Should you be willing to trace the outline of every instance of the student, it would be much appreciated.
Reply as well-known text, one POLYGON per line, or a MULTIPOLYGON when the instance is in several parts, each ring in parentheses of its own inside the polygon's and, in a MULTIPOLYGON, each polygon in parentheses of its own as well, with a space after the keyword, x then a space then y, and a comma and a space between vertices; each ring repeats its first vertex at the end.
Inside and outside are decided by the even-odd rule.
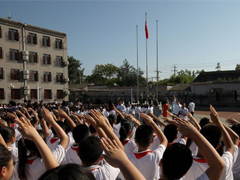
POLYGON ((133 126, 128 122, 123 122, 125 123, 121 124, 121 127, 119 132, 120 136, 120 140, 122 144, 124 147, 124 151, 128 157, 129 156, 130 156, 133 152, 137 150, 137 146, 136 146, 135 142, 131 141, 130 139, 133 134, 133 126))
POLYGON ((188 103, 188 108, 190 112, 192 115, 193 117, 194 115, 195 103, 194 104, 193 99, 191 99, 189 105, 188 103))
POLYGON ((61 164, 64 164, 73 163, 81 165, 82 163, 77 153, 79 148, 79 144, 81 141, 83 139, 89 136, 89 128, 85 124, 81 124, 77 126, 73 129, 73 137, 75 141, 75 143, 67 150, 65 159, 63 161, 61 164))
POLYGON ((0 180, 9 180, 12 176, 14 169, 14 164, 13 159, 11 154, 8 150, 4 145, 0 144, 0 180))
POLYGON ((137 128, 135 136, 135 141, 137 145, 138 149, 138 151, 133 154, 134 155, 129 156, 129 159, 142 174, 146 179, 150 180, 155 179, 159 179, 159 167, 158 165, 166 148, 167 144, 167 140, 163 133, 161 131, 151 117, 143 113, 141 113, 141 119, 142 117, 147 125, 142 125, 137 128), (152 152, 149 148, 150 145, 153 140, 153 131, 155 132, 161 144, 152 152))
POLYGON ((179 111, 179 117, 183 119, 187 120, 188 108, 187 110, 186 105, 184 102, 183 104, 179 111))
MULTIPOLYGON (((92 136, 90 136, 84 139, 83 139, 79 145, 79 148, 78 153, 84 167, 88 167, 93 174, 96 179, 97 180, 109 180, 116 179, 120 171, 117 167, 116 169, 107 163, 103 163, 100 167, 99 163, 103 160, 102 156, 103 150, 101 146, 100 139, 96 137, 92 136)), ((111 140, 115 140, 120 148, 121 146, 122 150, 123 148, 122 144, 115 134, 106 121, 105 117, 98 111, 96 110, 91 110, 91 112, 92 118, 90 115, 86 115, 86 121, 94 127, 97 131, 100 138, 104 137, 105 138, 109 137, 111 140)))
POLYGON ((46 144, 43 139, 38 133, 34 127, 30 123, 26 118, 20 118, 23 121, 17 120, 20 127, 19 129, 22 135, 28 139, 22 138, 19 142, 18 150, 19 154, 18 156, 20 161, 17 162, 16 167, 14 173, 14 178, 23 180, 25 179, 29 180, 33 180, 37 179, 44 173, 46 169, 51 169, 48 167, 54 168, 51 166, 53 162, 57 166, 62 161, 65 156, 65 152, 68 142, 68 138, 65 132, 58 125, 54 120, 51 113, 47 109, 43 107, 42 110, 42 115, 45 120, 53 127, 57 134, 60 140, 59 145, 51 152, 49 148, 46 148, 46 144), (51 163, 45 161, 46 155, 53 159, 51 163), (24 132, 26 126, 29 128, 24 132), (30 138, 29 136, 30 133, 30 138))
MULTIPOLYGON (((202 128, 200 132, 212 145, 218 152, 224 162, 225 165, 224 170, 220 179, 223 180, 229 180, 233 179, 232 168, 236 158, 238 150, 238 148, 233 142, 230 136, 234 137, 234 135, 232 131, 230 133, 230 130, 226 130, 224 126, 221 121, 220 121, 217 113, 214 108, 210 105, 210 112, 211 120, 212 120, 214 124, 210 124, 206 125, 202 128), (224 143, 226 150, 227 151, 223 152, 223 148, 221 145, 222 138, 224 143)), ((184 180, 190 180, 195 179, 205 172, 204 171, 208 168, 208 164, 204 161, 202 151, 201 153, 201 149, 198 153, 197 157, 194 157, 194 159, 193 164, 184 178, 184 180)), ((235 138, 236 140, 238 137, 236 134, 235 138)), ((237 142, 234 140, 235 144, 237 142)))
MULTIPOLYGON (((205 172, 198 177, 190 180, 218 180, 221 176, 224 166, 224 162, 216 151, 212 146, 197 130, 197 129, 192 126, 191 123, 180 119, 177 119, 179 131, 185 136, 190 138, 197 144, 203 155, 209 167, 207 168, 205 172)), ((181 179, 191 166, 193 161, 191 153, 187 146, 177 143, 168 147, 165 151, 162 159, 160 163, 161 175, 161 180, 172 180, 181 179)))
POLYGON ((166 137, 168 141, 168 145, 166 146, 169 146, 175 143, 180 143, 186 145, 186 138, 183 138, 181 134, 180 133, 180 138, 177 137, 178 133, 177 126, 174 124, 168 124, 164 129, 164 134, 166 137))

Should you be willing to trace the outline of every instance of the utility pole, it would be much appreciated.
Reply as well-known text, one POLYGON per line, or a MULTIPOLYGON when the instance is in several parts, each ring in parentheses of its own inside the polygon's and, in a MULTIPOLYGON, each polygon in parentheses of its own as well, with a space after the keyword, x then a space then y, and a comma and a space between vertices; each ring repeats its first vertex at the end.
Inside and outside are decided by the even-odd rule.
POLYGON ((177 69, 176 65, 174 63, 174 68, 173 66, 174 70, 171 70, 175 73, 173 74, 176 75, 177 69))

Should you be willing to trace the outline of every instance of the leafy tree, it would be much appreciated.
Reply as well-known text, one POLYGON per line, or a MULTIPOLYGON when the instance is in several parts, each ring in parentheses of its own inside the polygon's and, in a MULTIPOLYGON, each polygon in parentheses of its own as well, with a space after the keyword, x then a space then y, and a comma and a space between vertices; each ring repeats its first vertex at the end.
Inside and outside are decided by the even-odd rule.
MULTIPOLYGON (((118 80, 117 84, 120 86, 137 86, 137 79, 138 73, 136 68, 135 68, 131 65, 129 63, 126 58, 123 62, 123 66, 122 64, 118 69, 118 73, 117 78, 118 76, 118 80)), ((146 79, 142 76, 143 74, 143 72, 140 68, 139 71, 139 85, 145 85, 146 83, 146 79)))
POLYGON ((221 69, 220 63, 217 63, 217 66, 214 68, 218 71, 222 70, 221 69))
POLYGON ((68 60, 69 64, 68 67, 68 71, 69 83, 71 84, 75 84, 81 82, 84 76, 83 74, 84 70, 85 69, 80 66, 82 66, 82 62, 81 64, 80 60, 75 59, 73 56, 68 56, 68 60))
POLYGON ((236 71, 239 71, 240 69, 240 64, 237 64, 235 68, 236 71))

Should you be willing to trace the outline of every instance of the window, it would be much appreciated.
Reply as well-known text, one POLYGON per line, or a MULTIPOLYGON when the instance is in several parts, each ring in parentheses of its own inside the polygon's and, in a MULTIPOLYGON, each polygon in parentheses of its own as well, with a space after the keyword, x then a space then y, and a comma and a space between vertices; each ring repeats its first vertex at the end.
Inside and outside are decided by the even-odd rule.
POLYGON ((11 89, 11 95, 12 99, 20 99, 20 89, 11 89))
POLYGON ((0 59, 3 59, 3 54, 2 47, 0 47, 0 59))
POLYGON ((50 37, 46 36, 43 36, 43 41, 42 45, 45 46, 51 47, 50 46, 50 37))
POLYGON ((43 64, 51 64, 51 56, 48 54, 43 54, 43 64))
POLYGON ((31 99, 37 99, 37 89, 31 89, 31 94, 30 92, 31 99))
POLYGON ((0 68, 0 79, 4 79, 3 70, 3 68, 0 68))
POLYGON ((10 55, 9 56, 10 60, 17 60, 18 62, 19 58, 19 51, 15 49, 10 49, 10 53, 9 51, 10 55))
POLYGON ((30 69, 30 73, 28 74, 30 74, 29 81, 38 81, 38 72, 36 71, 31 71, 30 69))
POLYGON ((29 44, 37 44, 37 35, 32 33, 29 33, 27 41, 29 44))
POLYGON ((2 38, 2 30, 0 25, 0 38, 2 38))
POLYGON ((10 74, 11 81, 12 80, 19 80, 19 70, 17 69, 11 69, 10 74))
POLYGON ((63 60, 62 56, 56 56, 56 66, 62 66, 63 62, 63 60))
POLYGON ((29 62, 36 63, 38 62, 38 57, 36 52, 29 52, 29 62))
POLYGON ((63 82, 63 73, 57 73, 56 78, 56 82, 63 82))
POLYGON ((62 49, 63 48, 62 41, 61 39, 56 39, 55 44, 55 48, 60 49, 62 49))
POLYGON ((2 88, 0 88, 0 99, 4 99, 4 89, 2 88))
POLYGON ((19 41, 19 35, 18 30, 9 28, 9 35, 8 33, 9 37, 9 40, 12 40, 19 41))
POLYGON ((51 90, 45 89, 44 94, 44 98, 47 99, 51 99, 52 98, 52 94, 51 90))
POLYGON ((57 99, 63 99, 63 90, 57 90, 57 99))
POLYGON ((51 72, 44 72, 44 82, 51 82, 51 72))

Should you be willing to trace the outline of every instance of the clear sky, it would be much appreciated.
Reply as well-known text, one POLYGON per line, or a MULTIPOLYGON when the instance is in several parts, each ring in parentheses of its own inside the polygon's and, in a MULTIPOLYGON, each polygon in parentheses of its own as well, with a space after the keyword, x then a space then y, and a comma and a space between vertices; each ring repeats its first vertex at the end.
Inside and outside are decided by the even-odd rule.
POLYGON ((148 48, 149 73, 148 77, 156 77, 156 20, 158 20, 158 33, 159 45, 158 56, 160 75, 161 79, 169 77, 172 73, 174 63, 179 71, 183 69, 213 71, 219 61, 222 70, 233 70, 238 62, 240 65, 240 1, 136 1, 102 1, 98 0, 94 1, 34 1, 21 1, 17 0, 13 1, 6 1, 0 0, 0 17, 7 18, 10 11, 13 20, 55 30, 66 33, 68 37, 68 55, 80 60, 85 71, 84 74, 90 74, 96 64, 102 64, 111 63, 117 66, 122 65, 123 60, 127 59, 131 65, 136 66, 137 62, 136 57, 136 25, 138 25, 139 33, 139 66, 145 73, 146 69, 146 43, 144 27, 145 19, 145 12, 148 12, 148 27, 149 31, 148 48))

